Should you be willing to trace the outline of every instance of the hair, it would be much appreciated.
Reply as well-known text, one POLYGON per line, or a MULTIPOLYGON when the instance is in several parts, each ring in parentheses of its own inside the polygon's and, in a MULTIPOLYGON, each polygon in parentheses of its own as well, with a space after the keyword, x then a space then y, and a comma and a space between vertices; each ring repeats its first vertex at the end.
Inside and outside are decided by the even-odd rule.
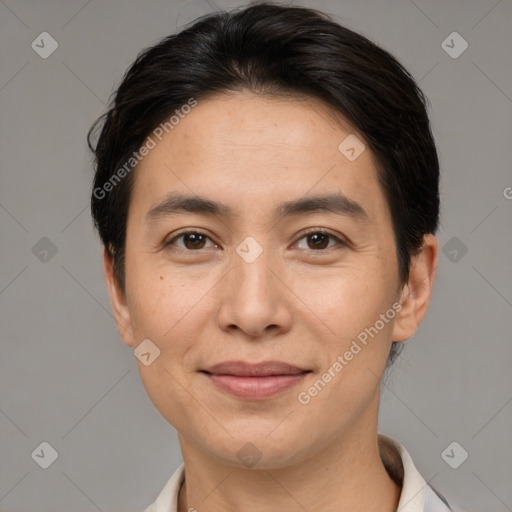
MULTIPOLYGON (((390 208, 397 256, 400 289, 408 280, 411 260, 421 249, 424 235, 436 232, 439 220, 439 162, 427 112, 429 102, 406 69, 389 53, 361 35, 335 22, 326 14, 311 8, 262 3, 253 3, 245 8, 205 15, 180 32, 169 36, 141 52, 127 71, 112 98, 107 112, 95 121, 87 136, 89 146, 94 155, 95 172, 91 202, 91 214, 104 246, 113 260, 114 274, 121 288, 125 292, 125 249, 127 217, 134 172, 125 172, 122 179, 115 175, 141 146, 150 133, 173 113, 194 98, 197 102, 212 95, 246 91, 267 96, 313 98, 319 100, 351 125, 365 140, 376 160, 378 180, 390 208), (118 178, 107 194, 105 183, 118 178), (92 140, 101 124, 101 129, 95 145, 92 140)), ((403 344, 393 342, 388 361, 388 367, 398 355, 403 344)))

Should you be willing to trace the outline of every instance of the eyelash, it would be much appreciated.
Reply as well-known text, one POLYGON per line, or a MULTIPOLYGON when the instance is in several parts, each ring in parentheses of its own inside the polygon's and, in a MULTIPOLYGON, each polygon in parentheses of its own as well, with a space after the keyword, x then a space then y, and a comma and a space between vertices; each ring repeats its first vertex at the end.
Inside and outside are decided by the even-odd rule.
MULTIPOLYGON (((192 249, 184 249, 176 246, 172 247, 176 241, 186 235, 195 234, 201 235, 207 238, 215 244, 207 234, 199 230, 190 230, 179 233, 170 240, 164 243, 163 248, 179 252, 199 252, 204 249, 190 250, 192 249)), ((327 230, 320 228, 315 228, 301 235, 301 236, 294 245, 307 236, 315 234, 320 234, 327 235, 336 242, 338 246, 344 247, 348 246, 348 244, 327 230)), ((313 252, 322 253, 334 248, 334 247, 316 250, 312 249, 308 249, 313 252)))

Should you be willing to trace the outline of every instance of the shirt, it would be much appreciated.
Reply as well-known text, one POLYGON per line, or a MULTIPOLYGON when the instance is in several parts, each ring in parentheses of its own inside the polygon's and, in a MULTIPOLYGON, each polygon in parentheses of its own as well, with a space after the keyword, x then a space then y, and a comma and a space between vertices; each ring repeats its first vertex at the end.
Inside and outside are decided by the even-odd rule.
MULTIPOLYGON (((451 510, 444 499, 426 483, 414 465, 410 455, 402 444, 393 438, 379 433, 378 437, 379 451, 385 467, 392 478, 402 487, 397 512, 450 512, 451 510)), ((183 462, 174 472, 156 499, 144 512, 178 512, 178 494, 185 477, 185 468, 183 462)))

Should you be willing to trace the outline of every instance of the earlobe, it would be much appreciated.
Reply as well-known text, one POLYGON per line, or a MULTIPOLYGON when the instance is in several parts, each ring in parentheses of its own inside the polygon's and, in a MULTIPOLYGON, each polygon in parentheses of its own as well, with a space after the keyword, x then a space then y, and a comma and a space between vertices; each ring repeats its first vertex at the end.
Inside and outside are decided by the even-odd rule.
POLYGON ((419 253, 411 259, 411 264, 408 282, 404 286, 399 300, 402 308, 395 318, 392 336, 393 341, 405 341, 414 335, 426 314, 433 288, 437 271, 438 257, 438 242, 435 236, 431 234, 425 235, 422 247, 419 253))
POLYGON ((129 311, 124 294, 115 276, 114 270, 113 261, 105 247, 103 250, 104 275, 116 324, 119 332, 125 344, 132 347, 134 346, 133 334, 132 332, 129 311))

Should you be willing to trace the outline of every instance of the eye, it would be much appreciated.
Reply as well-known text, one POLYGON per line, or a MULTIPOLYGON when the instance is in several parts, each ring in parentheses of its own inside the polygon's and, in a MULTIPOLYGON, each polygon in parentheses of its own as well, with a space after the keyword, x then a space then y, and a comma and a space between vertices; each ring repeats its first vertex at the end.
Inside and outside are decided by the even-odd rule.
POLYGON ((208 240, 213 244, 212 247, 218 247, 216 243, 215 245, 208 236, 200 232, 196 231, 186 231, 188 232, 183 232, 174 237, 170 240, 164 243, 164 249, 172 249, 174 245, 178 250, 187 251, 193 251, 208 248, 210 247, 205 247, 208 240), (183 241, 183 246, 176 243, 179 239, 183 241))
MULTIPOLYGON (((316 229, 311 231, 310 231, 302 236, 297 243, 304 239, 306 239, 307 248, 306 246, 305 249, 311 249, 315 251, 320 251, 332 248, 332 247, 337 245, 346 246, 344 242, 337 237, 331 233, 321 229, 316 229), (332 241, 336 242, 330 245, 329 245, 331 240, 332 241)), ((303 246, 298 248, 304 248, 303 246)))
MULTIPOLYGON (((168 241, 164 243, 164 249, 183 251, 198 251, 204 249, 220 247, 211 240, 209 236, 198 231, 190 231, 180 233, 168 241), (210 241, 210 246, 207 245, 210 241)), ((327 231, 317 228, 306 233, 300 238, 296 244, 299 249, 308 249, 319 252, 329 249, 337 245, 342 246, 348 245, 338 237, 327 231), (307 247, 300 247, 300 242, 305 239, 307 247)))

